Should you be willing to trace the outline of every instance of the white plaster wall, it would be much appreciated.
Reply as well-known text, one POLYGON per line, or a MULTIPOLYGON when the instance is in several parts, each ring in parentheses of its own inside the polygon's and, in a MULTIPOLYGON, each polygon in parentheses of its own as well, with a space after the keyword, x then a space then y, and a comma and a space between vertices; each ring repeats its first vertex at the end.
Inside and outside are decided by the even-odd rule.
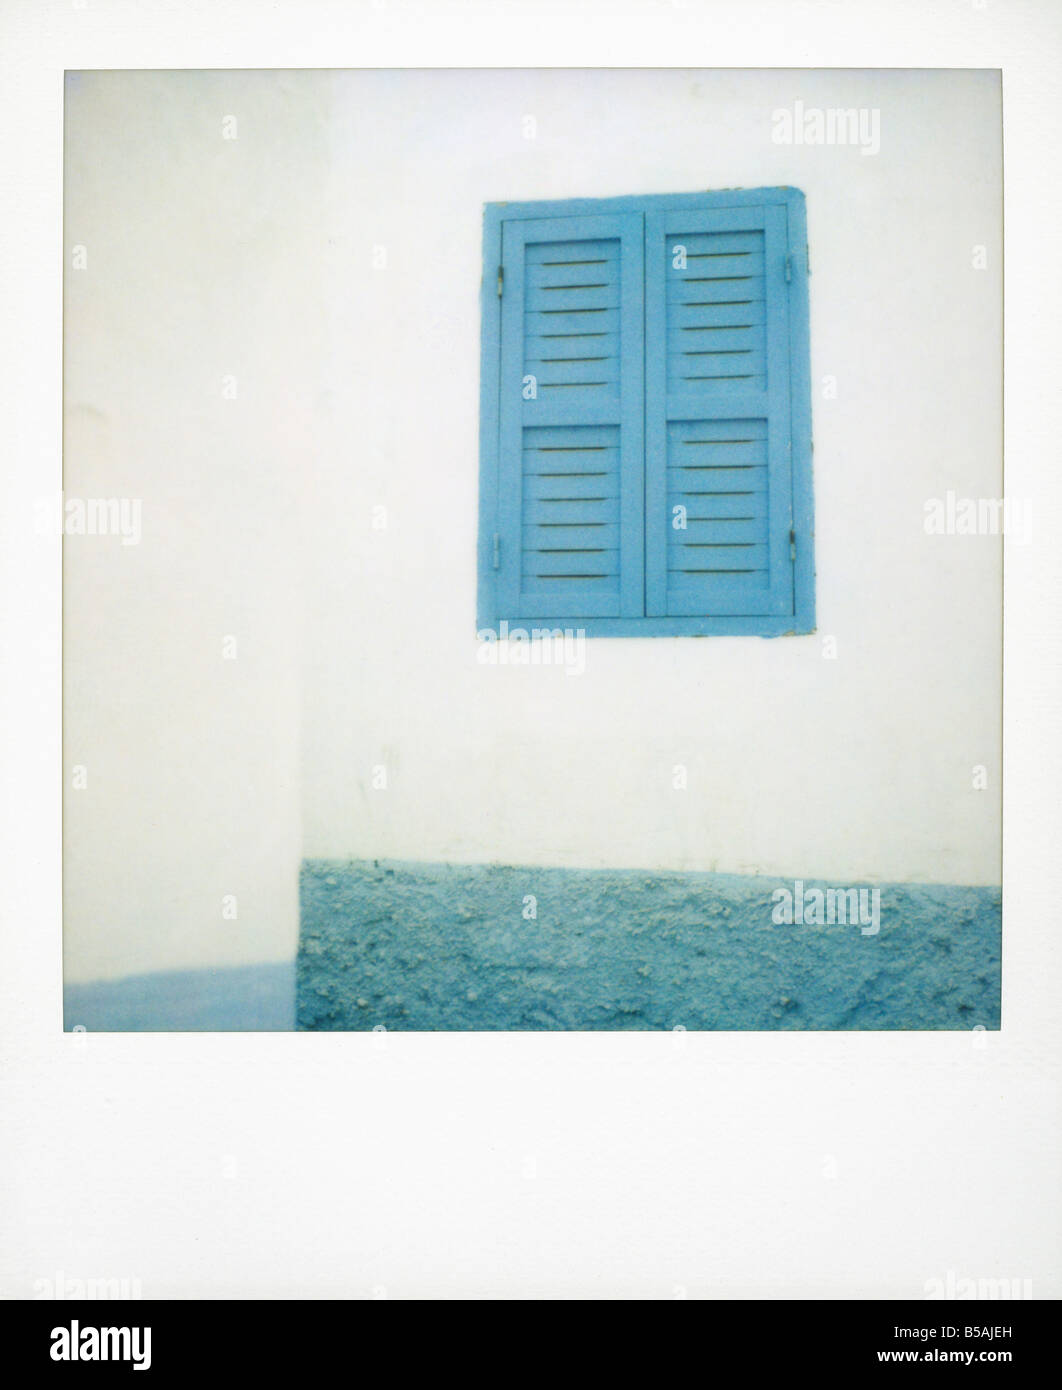
POLYGON ((304 843, 307 854, 688 868, 978 883, 999 881, 1000 542, 924 534, 924 500, 946 492, 997 497, 1001 489, 1000 115, 998 79, 990 73, 551 72, 343 74, 332 85, 330 440, 304 501, 309 517, 304 695, 304 843), (805 190, 809 217, 818 633, 804 639, 594 640, 584 673, 477 666, 474 627, 481 205, 486 201, 664 192, 791 183, 805 190), (802 99, 805 106, 879 109, 881 151, 773 144, 772 112, 802 99), (988 791, 972 790, 974 764, 988 768, 988 791), (387 767, 387 790, 373 789, 372 767, 387 767), (387 530, 371 529, 376 505, 387 507, 387 530), (688 768, 687 790, 672 788, 675 765, 688 768), (836 638, 837 659, 824 660, 822 634, 836 638), (973 246, 985 246, 988 269, 973 269, 973 246), (386 269, 373 269, 373 245, 386 247, 386 269), (836 398, 823 398, 825 376, 836 376, 836 398))
POLYGON ((142 498, 143 541, 68 537, 65 564, 66 973, 70 979, 290 955, 297 930, 296 871, 302 854, 711 869, 866 880, 999 881, 1000 544, 991 538, 926 536, 922 506, 933 495, 1000 495, 1000 89, 992 73, 411 72, 96 73, 68 84, 66 176, 66 495, 142 498), (486 201, 663 192, 769 184, 802 187, 809 212, 818 633, 807 638, 594 640, 582 673, 478 666, 475 633, 481 205, 486 201), (772 112, 795 102, 880 110, 881 151, 772 143, 772 112), (72 765, 89 768, 88 788, 70 791, 72 765), (238 636, 238 660, 221 659, 224 635, 238 636), (222 919, 221 898, 237 895, 239 919, 222 919), (974 764, 987 766, 988 791, 972 790, 974 764), (87 246, 87 269, 69 268, 74 244, 87 246), (672 788, 677 763, 689 769, 686 791, 672 788), (224 116, 236 116, 238 139, 222 139, 224 116), (823 659, 823 634, 836 638, 836 660, 823 659), (974 246, 986 247, 987 269, 972 268, 974 246))
POLYGON ((114 537, 67 536, 64 543, 64 945, 67 980, 288 957, 296 942, 299 831, 299 555, 297 497, 316 440, 322 352, 323 286, 319 271, 320 206, 326 179, 324 127, 311 85, 283 74, 100 73, 67 79, 65 198, 65 497, 125 497, 142 501, 142 541, 125 547, 114 537), (235 114, 237 140, 222 139, 222 118, 235 114), (88 251, 85 270, 70 269, 77 245, 88 251), (74 766, 87 768, 87 787, 73 790, 74 766), (223 898, 236 897, 236 919, 223 917, 223 898), (227 636, 236 637, 236 660, 222 656, 227 636), (225 377, 235 377, 235 399, 225 394, 225 377))

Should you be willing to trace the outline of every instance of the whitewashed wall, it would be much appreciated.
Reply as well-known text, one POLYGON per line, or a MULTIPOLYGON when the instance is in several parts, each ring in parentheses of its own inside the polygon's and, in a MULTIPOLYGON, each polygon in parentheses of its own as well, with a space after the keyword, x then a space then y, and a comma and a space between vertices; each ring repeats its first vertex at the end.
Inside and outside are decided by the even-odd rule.
POLYGON ((145 535, 137 548, 72 537, 66 545, 66 763, 90 767, 89 788, 67 794, 67 967, 70 978, 290 955, 297 931, 296 868, 302 855, 706 869, 866 880, 999 881, 1000 542, 923 532, 926 499, 1001 492, 999 81, 990 73, 542 72, 85 75, 67 95, 66 247, 87 245, 88 269, 67 274, 67 493, 142 496, 145 535), (790 183, 805 190, 809 220, 818 633, 807 638, 594 640, 583 671, 479 666, 475 639, 480 223, 484 201, 663 192, 790 183), (796 105, 880 111, 880 150, 775 143, 773 112, 796 105), (221 919, 224 894, 238 894, 239 920, 221 919), (238 660, 222 661, 221 642, 239 636, 238 660), (986 766, 988 790, 973 789, 974 766, 986 766), (225 116, 236 116, 238 139, 222 139, 225 116))
POLYGON ((1000 487, 999 100, 994 77, 980 75, 612 73, 384 74, 336 80, 332 117, 331 440, 304 500, 317 531, 309 552, 304 710, 306 853, 593 865, 661 866, 984 883, 998 878, 1000 548, 992 539, 924 535, 923 502, 947 490, 996 497, 1000 487), (819 630, 836 638, 837 659, 824 660, 822 635, 802 639, 594 640, 584 674, 477 667, 474 627, 480 244, 482 202, 793 183, 806 191, 809 222, 819 630), (773 110, 805 106, 879 108, 881 152, 773 144, 773 110), (972 790, 971 768, 989 768, 988 794, 972 790), (372 790, 373 765, 389 768, 388 790, 372 790), (387 506, 388 530, 372 530, 373 506, 387 506), (672 790, 675 764, 688 767, 687 791, 672 790), (973 246, 986 245, 988 270, 973 269, 973 246), (373 244, 386 247, 387 269, 372 269, 373 244), (825 376, 836 376, 836 399, 823 398, 825 376))
POLYGON ((70 498, 118 495, 142 501, 142 541, 126 547, 113 537, 67 537, 64 576, 64 943, 67 980, 279 958, 293 951, 298 913, 300 560, 297 496, 317 444, 324 292, 319 247, 327 162, 320 84, 282 75, 114 73, 68 77, 66 95, 65 493, 70 498), (223 140, 223 118, 235 114, 237 140, 223 140), (88 771, 84 790, 71 789, 76 764, 88 771), (84 270, 71 269, 77 245, 88 254, 84 270), (225 658, 225 638, 236 637, 236 660, 225 658), (222 915, 228 897, 236 897, 236 919, 222 915))

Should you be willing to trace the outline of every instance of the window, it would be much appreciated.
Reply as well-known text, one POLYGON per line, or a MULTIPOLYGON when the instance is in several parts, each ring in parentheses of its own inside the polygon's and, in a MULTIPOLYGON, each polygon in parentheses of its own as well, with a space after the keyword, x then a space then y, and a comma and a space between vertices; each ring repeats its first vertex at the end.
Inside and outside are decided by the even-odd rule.
POLYGON ((798 190, 782 188, 679 195, 488 205, 485 210, 478 621, 481 629, 582 627, 589 636, 801 634, 814 630, 807 263, 804 199, 798 190))

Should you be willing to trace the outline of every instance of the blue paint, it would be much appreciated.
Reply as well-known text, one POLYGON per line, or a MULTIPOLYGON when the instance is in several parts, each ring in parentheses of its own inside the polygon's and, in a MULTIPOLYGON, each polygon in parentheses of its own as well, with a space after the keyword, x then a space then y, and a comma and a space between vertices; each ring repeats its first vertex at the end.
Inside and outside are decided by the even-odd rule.
POLYGON ((792 483, 794 528, 797 540, 794 567, 794 595, 795 631, 806 633, 815 630, 814 510, 813 502, 812 435, 810 368, 809 285, 810 272, 804 195, 796 190, 789 190, 787 201, 788 243, 791 272, 789 301, 790 369, 790 394, 792 417, 792 483))
MULTIPOLYGON (((997 1029, 1000 1022, 1000 892, 997 888, 908 884, 880 884, 880 931, 868 935, 860 925, 776 925, 774 890, 795 887, 789 880, 716 874, 313 860, 302 865, 300 942, 297 969, 297 1026, 302 1029, 495 1030, 756 1030, 997 1029), (536 917, 524 918, 529 894, 535 897, 536 917)), ((806 902, 814 888, 839 887, 808 880, 806 902)))
POLYGON ((648 212, 646 218, 647 303, 654 305, 646 340, 648 442, 646 462, 647 491, 648 611, 656 616, 793 616, 793 567, 790 555, 792 508, 790 422, 786 210, 783 205, 648 212), (748 324, 740 345, 717 352, 721 327, 739 318, 748 324), (709 533, 699 519, 707 510, 725 535, 709 533), (673 525, 676 505, 689 518, 681 530, 673 525), (679 356, 679 342, 708 356, 679 356), (717 375, 702 379, 708 361, 717 375), (713 285, 721 300, 708 304, 713 285))
POLYGON ((609 215, 503 221, 504 295, 502 301, 500 364, 500 444, 496 446, 498 482, 495 530, 500 539, 500 566, 495 574, 500 614, 515 623, 579 617, 635 617, 643 614, 643 225, 639 215, 609 215))
POLYGON ((501 224, 499 219, 490 215, 489 210, 484 222, 484 272, 481 288, 480 448, 480 471, 479 486, 480 514, 479 547, 477 573, 477 614, 493 613, 496 607, 494 599, 498 500, 498 443, 500 423, 499 393, 500 329, 502 297, 498 293, 498 277, 501 265, 501 224))
POLYGON ((294 1026, 294 961, 231 968, 151 973, 117 980, 65 985, 64 992, 64 1030, 70 1032, 77 1026, 90 1032, 251 1031, 290 1031, 294 1026))
POLYGON ((781 635, 815 630, 806 233, 803 194, 781 188, 487 206, 484 243, 478 627, 496 633, 502 621, 540 629, 562 622, 592 636, 781 635), (672 244, 690 245, 691 265, 672 268, 672 244), (686 531, 672 527, 675 505, 692 518, 686 531))

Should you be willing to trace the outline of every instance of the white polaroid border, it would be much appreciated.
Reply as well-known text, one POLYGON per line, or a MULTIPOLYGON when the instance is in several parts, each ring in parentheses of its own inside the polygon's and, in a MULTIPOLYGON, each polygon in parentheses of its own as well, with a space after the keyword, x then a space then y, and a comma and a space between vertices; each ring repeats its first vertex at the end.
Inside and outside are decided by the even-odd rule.
POLYGON ((947 6, 675 0, 637 5, 444 3, 196 2, 150 9, 97 0, 47 6, 16 0, 0 16, 5 177, 0 182, 7 250, 0 262, 3 307, 3 680, 0 691, 5 791, 2 844, 4 1131, 0 1188, 10 1195, 0 1256, 0 1293, 13 1298, 54 1295, 62 1277, 126 1279, 148 1297, 926 1297, 935 1278, 1001 1276, 1031 1281, 1034 1297, 1058 1297, 1059 1117, 1052 1103, 1061 1063, 1058 826, 1059 559, 1052 520, 1062 514, 1062 470, 1058 466, 1059 184, 1054 180, 1062 13, 1052 1, 952 0, 947 6), (1036 501, 1039 522, 1033 544, 1006 548, 1004 1024, 1001 1034, 371 1035, 74 1035, 61 1033, 59 547, 33 533, 32 499, 60 490, 62 71, 97 67, 590 66, 1001 67, 1004 87, 1006 236, 1006 488, 1036 501))

